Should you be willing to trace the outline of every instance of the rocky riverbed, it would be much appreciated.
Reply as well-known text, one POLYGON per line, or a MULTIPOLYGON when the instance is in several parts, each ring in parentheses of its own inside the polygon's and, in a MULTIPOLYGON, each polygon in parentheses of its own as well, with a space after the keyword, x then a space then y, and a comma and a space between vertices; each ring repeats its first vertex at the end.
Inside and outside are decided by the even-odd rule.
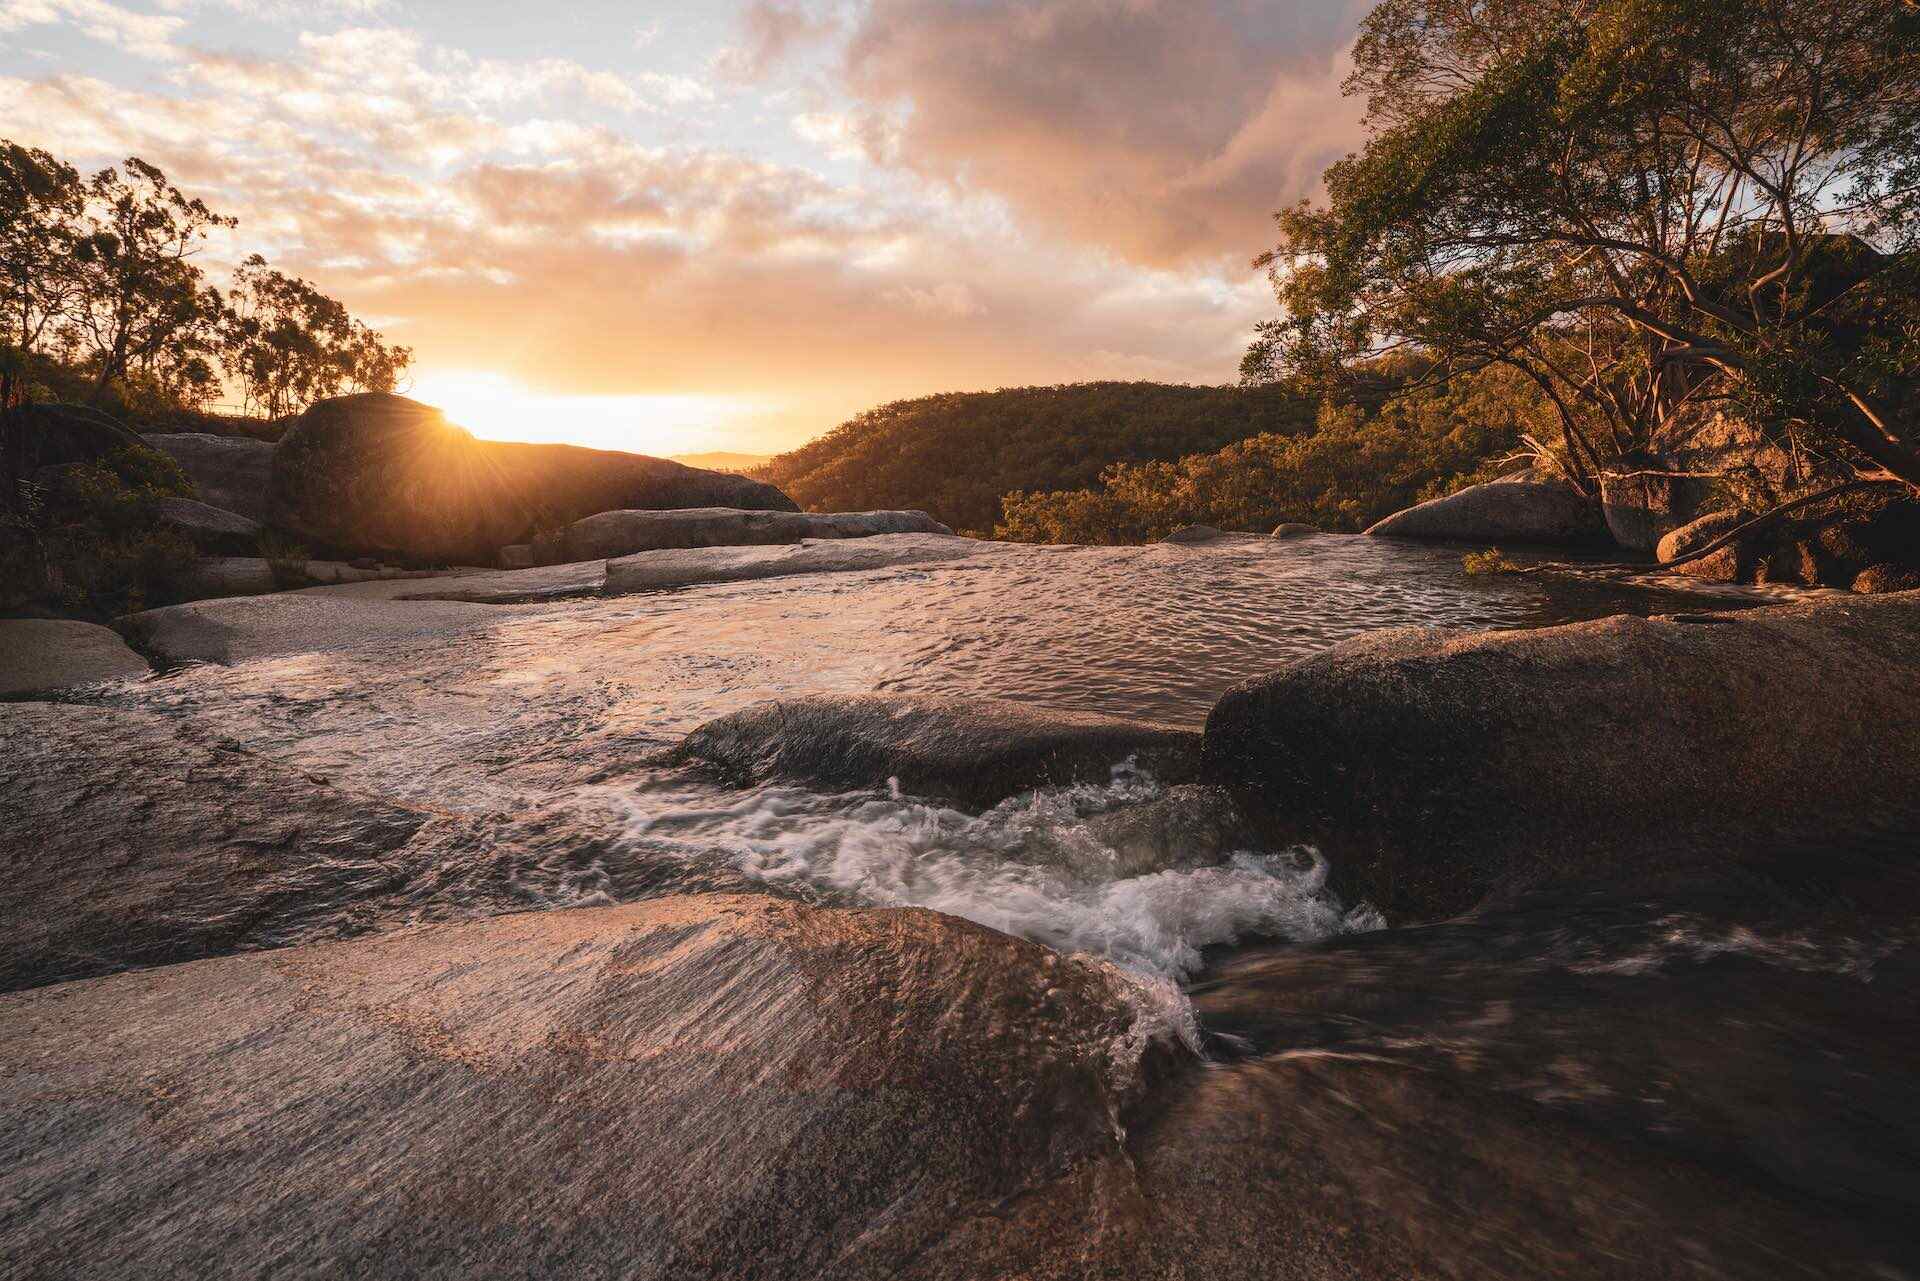
POLYGON ((125 633, 160 674, 132 680, 94 654, 76 686, 20 685, 0 712, 7 888, 0 892, 0 1255, 19 1276, 386 1276, 1895 1277, 1920 1274, 1909 1223, 1920 1203, 1919 958, 1920 596, 1721 592, 1461 574, 1456 552, 1328 536, 1123 549, 1015 548, 908 532, 849 543, 651 551, 611 561, 200 602, 129 619, 125 633))

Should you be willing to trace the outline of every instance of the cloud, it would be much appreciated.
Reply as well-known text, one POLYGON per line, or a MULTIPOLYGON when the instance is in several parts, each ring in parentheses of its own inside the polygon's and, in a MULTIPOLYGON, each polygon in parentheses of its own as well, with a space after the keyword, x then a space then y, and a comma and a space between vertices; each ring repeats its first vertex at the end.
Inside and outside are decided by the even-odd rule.
MULTIPOLYGON (((1089 249, 1029 238, 999 200, 975 200, 945 184, 869 171, 845 181, 722 146, 644 145, 606 115, 669 109, 672 91, 636 74, 604 82, 592 67, 561 59, 494 60, 443 47, 403 28, 352 27, 300 35, 285 56, 202 50, 181 38, 162 80, 146 88, 68 72, 0 80, 0 117, 7 133, 86 165, 138 153, 242 224, 233 243, 211 247, 202 262, 218 276, 244 247, 314 281, 418 351, 422 370, 490 370, 544 391, 574 395, 739 396, 771 407, 740 447, 786 447, 876 402, 931 391, 1122 375, 1213 382, 1230 376, 1253 320, 1270 306, 1261 281, 1244 271, 1143 270, 1119 263, 1091 236, 1089 249)), ((903 154, 915 144, 913 123, 845 102, 791 120, 801 137, 867 154, 903 154)), ((1299 108, 1271 95, 1246 114, 1299 108)), ((1218 163, 1239 166, 1231 147, 1217 147, 1218 163)))
POLYGON ((1249 259, 1268 244, 1271 211, 1315 191, 1321 170, 1360 141, 1359 108, 1339 93, 1363 0, 1036 0, 1016 5, 984 5, 975 0, 875 0, 851 38, 845 60, 845 83, 870 119, 862 133, 891 147, 873 158, 903 164, 926 176, 1002 197, 1023 217, 1056 233, 1151 265, 1249 259))
POLYGON ((176 16, 137 13, 105 0, 0 0, 0 33, 16 31, 35 26, 70 23, 90 37, 142 57, 165 60, 178 56, 171 39, 186 21, 176 16))
POLYGON ((723 49, 714 61, 717 72, 724 78, 741 85, 761 81, 798 49, 823 40, 839 29, 840 19, 834 12, 816 13, 793 0, 749 0, 740 18, 740 42, 723 49))

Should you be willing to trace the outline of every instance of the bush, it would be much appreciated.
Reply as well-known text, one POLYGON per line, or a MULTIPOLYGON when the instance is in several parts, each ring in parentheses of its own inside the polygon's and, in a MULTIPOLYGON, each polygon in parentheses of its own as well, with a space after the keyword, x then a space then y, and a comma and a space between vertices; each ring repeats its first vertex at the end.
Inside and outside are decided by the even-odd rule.
POLYGON ((1315 432, 1288 434, 1264 433, 1214 451, 1165 462, 1113 465, 1100 476, 1100 489, 1010 493, 996 537, 1024 542, 1131 543, 1154 541, 1184 525, 1203 524, 1234 531, 1263 532, 1281 523, 1300 522, 1331 532, 1355 532, 1407 506, 1495 476, 1520 445, 1524 422, 1537 411, 1526 389, 1508 377, 1486 376, 1388 402, 1372 413, 1357 404, 1322 406, 1315 432))
POLYGON ((126 448, 93 463, 59 468, 47 483, 22 482, 14 506, 6 512, 4 538, 0 546, 0 609, 49 608, 90 617, 103 618, 179 600, 197 552, 188 540, 159 524, 155 500, 169 496, 191 496, 191 487, 173 460, 153 450, 126 448))

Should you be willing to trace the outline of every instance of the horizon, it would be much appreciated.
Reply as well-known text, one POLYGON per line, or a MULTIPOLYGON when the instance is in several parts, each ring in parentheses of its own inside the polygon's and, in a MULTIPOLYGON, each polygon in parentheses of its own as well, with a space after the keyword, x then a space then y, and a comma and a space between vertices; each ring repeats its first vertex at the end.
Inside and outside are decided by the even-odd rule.
POLYGON ((1359 142, 1358 108, 1338 92, 1362 4, 1053 0, 1009 14, 954 0, 662 2, 635 16, 606 4, 574 6, 561 20, 490 6, 333 0, 303 7, 266 0, 0 0, 0 108, 12 135, 89 170, 136 154, 241 223, 201 257, 217 284, 247 251, 318 285, 417 356, 407 390, 480 435, 653 453, 786 451, 876 404, 933 393, 1115 379, 1207 384, 1231 383, 1254 324, 1275 309, 1270 287, 1250 261, 1271 243, 1270 212, 1316 192, 1324 166, 1359 142))

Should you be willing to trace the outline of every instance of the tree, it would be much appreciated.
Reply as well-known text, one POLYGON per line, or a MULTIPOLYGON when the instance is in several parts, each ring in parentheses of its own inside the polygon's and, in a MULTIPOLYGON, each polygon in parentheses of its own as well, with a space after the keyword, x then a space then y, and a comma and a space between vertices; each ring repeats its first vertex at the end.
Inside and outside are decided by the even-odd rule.
POLYGON ((236 219, 213 213, 202 200, 185 196, 159 169, 136 158, 126 160, 123 172, 108 167, 87 182, 89 219, 73 245, 77 297, 67 316, 66 335, 93 373, 90 400, 97 402, 112 381, 136 369, 163 383, 179 384, 206 365, 225 308, 218 292, 205 284, 203 274, 190 260, 214 230, 237 226, 236 219))
POLYGON ((84 189, 77 171, 47 153, 0 138, 0 410, 10 406, 21 393, 31 361, 65 315, 75 287, 70 258, 77 223, 84 205, 84 189))
POLYGON ((1327 201, 1280 212, 1281 245, 1258 262, 1272 267, 1284 318, 1265 325, 1242 370, 1254 382, 1290 370, 1333 385, 1380 352, 1411 349, 1430 357, 1432 381, 1503 365, 1533 381, 1553 411, 1563 467, 1581 481, 1622 458, 1659 450, 1709 407, 1734 410, 1830 468, 1920 489, 1920 430, 1912 395, 1920 362, 1920 253, 1913 215, 1920 200, 1920 8, 1857 0, 1384 0, 1364 21, 1349 91, 1366 97, 1370 142, 1326 173, 1327 201))
POLYGON ((227 373, 239 386, 247 407, 274 419, 300 412, 316 400, 350 390, 391 391, 412 357, 408 348, 387 346, 380 335, 350 316, 345 307, 304 280, 272 269, 258 254, 250 256, 236 271, 221 335, 221 361, 227 373))

